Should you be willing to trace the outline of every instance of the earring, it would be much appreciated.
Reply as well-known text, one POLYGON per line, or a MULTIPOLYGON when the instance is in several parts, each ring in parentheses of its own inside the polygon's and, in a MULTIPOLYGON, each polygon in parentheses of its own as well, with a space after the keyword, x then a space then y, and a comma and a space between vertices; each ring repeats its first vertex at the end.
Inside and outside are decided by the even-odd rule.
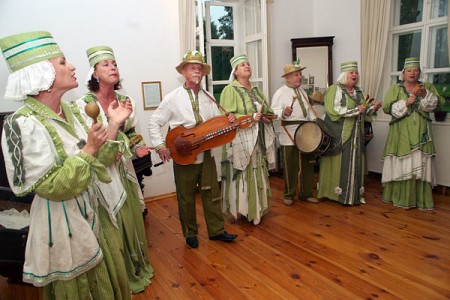
POLYGON ((96 78, 97 83, 101 82, 100 81, 99 78, 96 78))

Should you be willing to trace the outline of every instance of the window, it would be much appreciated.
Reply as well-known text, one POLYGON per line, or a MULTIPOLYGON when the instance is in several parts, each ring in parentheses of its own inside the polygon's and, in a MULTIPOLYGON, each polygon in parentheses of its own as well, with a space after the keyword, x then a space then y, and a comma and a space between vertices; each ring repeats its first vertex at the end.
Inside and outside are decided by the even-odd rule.
POLYGON ((207 89, 212 92, 218 101, 220 98, 220 93, 227 84, 232 70, 229 61, 236 54, 244 53, 248 56, 253 72, 251 80, 253 84, 259 86, 267 96, 268 92, 268 74, 266 14, 266 4, 265 0, 227 0, 223 1, 215 0, 197 0, 196 5, 197 22, 196 32, 197 50, 205 53, 208 64, 212 66, 212 71, 206 80, 207 89))
POLYGON ((448 0, 393 0, 393 21, 391 31, 391 54, 390 73, 390 83, 396 82, 402 70, 405 58, 410 57, 419 57, 421 62, 421 68, 423 72, 423 80, 434 84, 440 93, 446 100, 445 109, 450 109, 450 73, 448 39, 448 0))

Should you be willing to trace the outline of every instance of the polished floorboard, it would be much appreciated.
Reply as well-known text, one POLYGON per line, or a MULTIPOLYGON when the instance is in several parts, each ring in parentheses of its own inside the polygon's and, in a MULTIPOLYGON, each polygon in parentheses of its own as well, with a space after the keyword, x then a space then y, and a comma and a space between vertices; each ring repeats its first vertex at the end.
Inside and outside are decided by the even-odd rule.
MULTIPOLYGON (((197 201, 197 220, 199 224, 199 248, 191 249, 187 247, 179 224, 176 199, 172 197, 147 202, 149 213, 145 218, 150 256, 156 275, 145 291, 133 296, 133 300, 156 299, 383 299, 450 299, 450 197, 437 193, 433 194, 436 208, 432 211, 406 210, 394 207, 381 200, 382 188, 377 175, 371 174, 366 181, 366 205, 347 207, 332 201, 323 201, 318 204, 296 201, 291 207, 283 204, 283 179, 271 176, 272 195, 270 211, 257 227, 243 218, 233 221, 227 218, 226 231, 240 235, 234 243, 227 243, 208 240, 200 200, 197 201)), ((8 283, 5 278, 0 278, 0 299, 42 299, 42 292, 30 286, 8 283)))

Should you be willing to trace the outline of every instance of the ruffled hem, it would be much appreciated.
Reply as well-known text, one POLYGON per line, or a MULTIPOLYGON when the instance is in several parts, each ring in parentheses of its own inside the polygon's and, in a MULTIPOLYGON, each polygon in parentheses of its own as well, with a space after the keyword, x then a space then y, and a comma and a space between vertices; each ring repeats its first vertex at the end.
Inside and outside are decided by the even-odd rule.
POLYGON ((52 64, 47 60, 25 67, 10 74, 7 81, 4 98, 8 100, 22 101, 27 98, 27 95, 37 95, 41 91, 49 90, 53 83, 55 78, 55 70, 52 64))
POLYGON ((426 153, 418 149, 411 151, 411 155, 400 157, 392 155, 385 156, 384 159, 382 177, 381 183, 408 180, 414 178, 427 182, 429 182, 434 186, 436 185, 435 178, 436 180, 434 165, 434 156, 426 153))
POLYGON ((47 285, 54 281, 61 280, 70 280, 80 275, 81 274, 86 272, 94 267, 102 260, 103 256, 102 252, 99 248, 95 256, 90 259, 83 265, 77 266, 73 270, 67 271, 55 271, 44 276, 42 276, 24 272, 23 275, 23 281, 31 284, 37 287, 42 287, 47 285))
POLYGON ((23 210, 20 212, 15 209, 16 208, 10 208, 12 209, 1 211, 0 212, 0 225, 1 225, 6 228, 18 230, 29 226, 30 222, 30 216, 28 211, 27 210, 23 210))

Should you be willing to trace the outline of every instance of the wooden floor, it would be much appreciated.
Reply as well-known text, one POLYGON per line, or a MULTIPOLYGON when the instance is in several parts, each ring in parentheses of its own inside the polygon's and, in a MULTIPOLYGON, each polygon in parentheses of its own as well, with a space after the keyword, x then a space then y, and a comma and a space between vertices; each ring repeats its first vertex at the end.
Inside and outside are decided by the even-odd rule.
MULTIPOLYGON (((276 177, 271 177, 272 193, 271 210, 257 227, 243 219, 232 223, 228 220, 226 226, 227 231, 240 235, 237 241, 229 244, 208 240, 200 203, 198 201, 199 249, 189 249, 185 244, 178 219, 176 198, 169 198, 146 203, 149 211, 145 221, 149 243, 149 252, 156 274, 150 286, 142 293, 133 296, 133 300, 154 299, 359 299, 450 299, 450 200, 448 196, 434 195, 436 209, 432 211, 406 210, 396 208, 381 201, 381 186, 377 177, 371 175, 366 182, 366 205, 346 207, 331 201, 326 201, 316 204, 296 201, 292 207, 282 204, 283 180, 276 177)), ((42 293, 33 287, 10 284, 4 278, 0 280, 0 299, 42 299, 42 293)))

